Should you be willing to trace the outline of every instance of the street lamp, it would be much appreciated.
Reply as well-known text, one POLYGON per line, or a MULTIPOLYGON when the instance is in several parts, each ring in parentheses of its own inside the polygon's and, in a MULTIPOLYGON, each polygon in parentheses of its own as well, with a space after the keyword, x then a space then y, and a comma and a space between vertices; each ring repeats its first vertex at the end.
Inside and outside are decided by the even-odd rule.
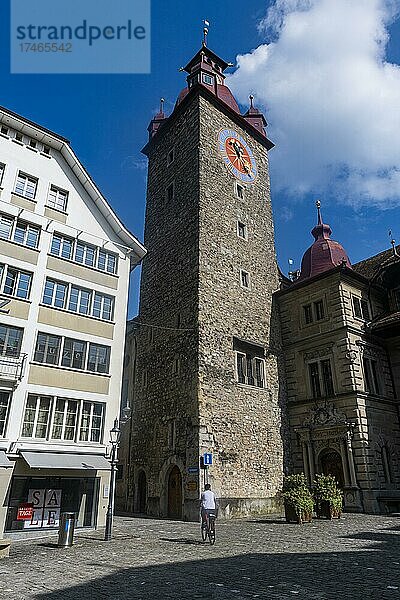
POLYGON ((115 486, 117 466, 117 451, 120 439, 121 432, 118 425, 118 419, 116 418, 114 422, 114 427, 110 431, 111 455, 111 471, 109 495, 109 502, 106 516, 105 541, 111 540, 112 536, 112 530, 114 510, 115 490, 115 486))

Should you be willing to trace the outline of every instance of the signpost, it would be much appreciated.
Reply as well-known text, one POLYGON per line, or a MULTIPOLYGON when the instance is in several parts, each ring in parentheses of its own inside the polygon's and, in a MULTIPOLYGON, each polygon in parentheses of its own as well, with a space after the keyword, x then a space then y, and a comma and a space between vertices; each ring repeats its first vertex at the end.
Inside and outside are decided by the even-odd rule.
POLYGON ((204 487, 208 482, 208 467, 213 465, 213 454, 208 452, 204 452, 202 456, 200 456, 200 465, 201 467, 204 471, 204 487))

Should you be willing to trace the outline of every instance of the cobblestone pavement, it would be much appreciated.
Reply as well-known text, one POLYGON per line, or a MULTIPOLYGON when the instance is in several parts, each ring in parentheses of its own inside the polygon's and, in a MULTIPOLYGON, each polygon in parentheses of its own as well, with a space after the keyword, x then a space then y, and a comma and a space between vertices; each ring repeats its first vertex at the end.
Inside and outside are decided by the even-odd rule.
POLYGON ((116 518, 113 541, 102 541, 103 532, 80 532, 72 548, 58 549, 54 538, 13 543, 10 558, 0 560, 0 598, 6 600, 95 600, 100 599, 127 600, 202 599, 219 600, 256 598, 273 600, 300 599, 400 599, 400 518, 346 514, 338 521, 316 521, 305 525, 286 524, 283 519, 259 519, 224 522, 217 522, 217 541, 214 547, 201 542, 198 524, 156 520, 116 518))

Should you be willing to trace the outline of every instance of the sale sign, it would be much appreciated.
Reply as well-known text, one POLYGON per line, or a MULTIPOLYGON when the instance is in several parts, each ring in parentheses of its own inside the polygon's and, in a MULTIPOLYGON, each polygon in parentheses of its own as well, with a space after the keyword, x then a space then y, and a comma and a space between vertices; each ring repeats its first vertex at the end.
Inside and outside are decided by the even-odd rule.
POLYGON ((34 508, 32 503, 23 503, 18 506, 17 516, 17 520, 24 521, 32 520, 34 508))

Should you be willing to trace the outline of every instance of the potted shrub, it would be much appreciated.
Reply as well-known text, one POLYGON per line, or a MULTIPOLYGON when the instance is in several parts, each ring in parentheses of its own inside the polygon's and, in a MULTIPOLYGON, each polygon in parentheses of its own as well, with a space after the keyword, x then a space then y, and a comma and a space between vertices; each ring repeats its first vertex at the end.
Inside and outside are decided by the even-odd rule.
POLYGON ((309 522, 312 520, 313 506, 313 498, 308 488, 306 479, 304 473, 285 476, 284 481, 282 496, 284 500, 286 522, 296 522, 300 524, 304 522, 309 522))
POLYGON ((314 481, 313 494, 316 510, 317 517, 320 518, 324 517, 329 519, 336 518, 340 518, 342 510, 343 496, 343 492, 338 486, 336 479, 331 475, 317 474, 314 481))

